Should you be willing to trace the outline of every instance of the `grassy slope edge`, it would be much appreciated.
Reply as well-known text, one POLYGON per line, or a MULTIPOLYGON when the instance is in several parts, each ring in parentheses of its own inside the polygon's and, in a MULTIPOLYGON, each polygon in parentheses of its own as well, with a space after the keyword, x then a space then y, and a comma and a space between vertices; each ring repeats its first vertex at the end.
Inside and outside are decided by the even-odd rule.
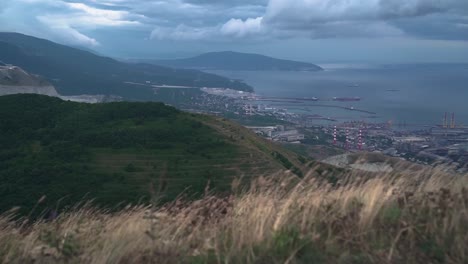
POLYGON ((180 201, 168 206, 158 208, 144 207, 131 208, 111 214, 91 208, 86 208, 69 212, 50 222, 38 222, 26 228, 11 221, 7 214, 0 218, 0 262, 13 263, 250 263, 468 263, 468 245, 468 208, 467 175, 454 175, 435 170, 425 170, 417 172, 384 174, 366 181, 355 180, 366 175, 361 172, 339 175, 343 178, 354 179, 334 187, 309 176, 299 179, 295 176, 284 175, 268 178, 261 177, 252 182, 251 188, 244 193, 224 199, 208 196, 194 202, 184 203, 180 201))

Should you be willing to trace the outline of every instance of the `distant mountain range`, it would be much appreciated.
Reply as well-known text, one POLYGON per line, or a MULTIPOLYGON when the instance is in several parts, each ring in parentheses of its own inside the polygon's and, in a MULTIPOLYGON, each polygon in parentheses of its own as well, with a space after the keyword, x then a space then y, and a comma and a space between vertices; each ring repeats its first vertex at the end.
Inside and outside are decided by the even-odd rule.
POLYGON ((170 67, 191 69, 208 70, 220 70, 243 71, 270 71, 274 70, 281 71, 320 71, 324 69, 314 64, 310 63, 287 60, 279 59, 257 54, 252 54, 227 51, 222 52, 216 52, 206 53, 195 57, 183 59, 163 60, 147 60, 144 62, 170 67))
POLYGON ((112 94, 131 100, 150 100, 154 93, 151 85, 162 85, 197 87, 221 87, 252 92, 252 87, 242 82, 195 70, 182 70, 142 63, 125 63, 110 58, 99 56, 90 52, 58 44, 50 41, 16 33, 0 33, 0 61, 4 64, 9 64, 18 66, 30 73, 43 76, 54 85, 58 92, 63 95, 98 94, 108 95, 112 94), (144 83, 150 85, 135 85, 144 83))

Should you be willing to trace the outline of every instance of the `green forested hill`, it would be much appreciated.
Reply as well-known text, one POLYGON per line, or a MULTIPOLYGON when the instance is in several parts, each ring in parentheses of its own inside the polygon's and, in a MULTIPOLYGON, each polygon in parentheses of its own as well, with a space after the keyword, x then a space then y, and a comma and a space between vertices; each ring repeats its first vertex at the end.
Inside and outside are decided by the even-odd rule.
POLYGON ((300 174, 301 158, 257 137, 245 129, 231 122, 213 117, 185 113, 159 103, 134 103, 124 102, 92 105, 68 102, 55 98, 36 95, 11 95, 0 98, 0 212, 20 205, 25 213, 44 195, 48 196, 41 207, 62 206, 75 203, 84 199, 95 199, 98 204, 110 205, 148 200, 150 188, 161 189, 165 200, 173 198, 185 190, 189 194, 201 194, 208 183, 213 190, 222 191, 229 190, 233 178, 242 176, 247 177, 271 173, 286 168, 293 169, 300 174))

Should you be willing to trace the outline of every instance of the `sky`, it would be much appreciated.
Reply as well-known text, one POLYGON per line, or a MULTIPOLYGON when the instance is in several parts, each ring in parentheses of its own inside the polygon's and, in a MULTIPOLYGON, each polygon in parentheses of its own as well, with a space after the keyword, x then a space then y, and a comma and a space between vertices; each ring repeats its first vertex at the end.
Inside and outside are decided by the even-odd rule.
POLYGON ((91 49, 105 55, 121 58, 142 58, 146 59, 190 57, 205 52, 230 50, 244 52, 259 53, 276 57, 320 63, 407 63, 430 62, 468 62, 468 0, 164 0, 0 0, 0 31, 17 32, 48 39, 64 44, 91 49))

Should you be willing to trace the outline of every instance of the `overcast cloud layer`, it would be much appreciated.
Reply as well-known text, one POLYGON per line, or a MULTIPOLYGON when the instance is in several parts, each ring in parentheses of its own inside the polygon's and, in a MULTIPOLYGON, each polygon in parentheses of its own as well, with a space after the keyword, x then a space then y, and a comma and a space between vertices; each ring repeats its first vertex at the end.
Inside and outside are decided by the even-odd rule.
MULTIPOLYGON (((431 44, 438 46, 442 43, 457 47, 462 51, 468 40, 468 0, 249 0, 67 0, 0 0, 0 31, 14 31, 41 37, 68 44, 91 47, 99 50, 123 54, 123 49, 116 46, 128 44, 136 49, 157 49, 161 51, 171 51, 170 42, 174 53, 183 49, 184 43, 197 50, 212 49, 221 50, 225 47, 238 47, 242 50, 255 50, 263 44, 274 53, 280 52, 280 43, 294 43, 299 47, 315 41, 320 41, 328 43, 332 40, 341 41, 367 40, 371 42, 386 39, 408 43, 419 41, 425 45, 431 44)), ((128 55, 133 53, 126 51, 128 55)))

